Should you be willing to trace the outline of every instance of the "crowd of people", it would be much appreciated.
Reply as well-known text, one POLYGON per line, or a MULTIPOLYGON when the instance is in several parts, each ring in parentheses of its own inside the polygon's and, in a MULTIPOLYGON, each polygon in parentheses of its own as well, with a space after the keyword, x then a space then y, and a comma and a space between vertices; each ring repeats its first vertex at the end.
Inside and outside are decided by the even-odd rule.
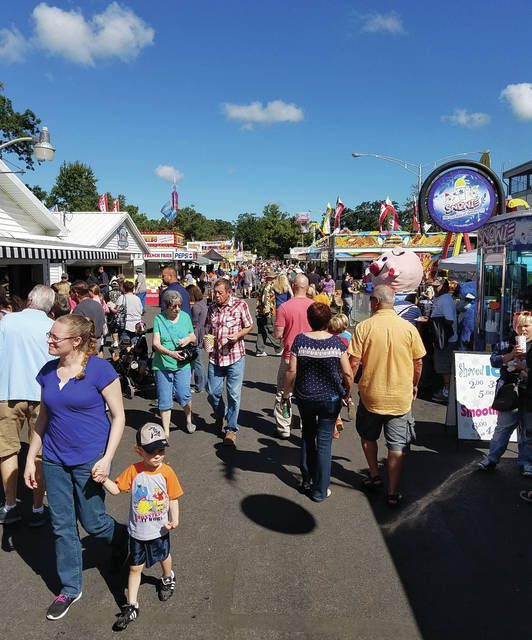
MULTIPOLYGON (((30 527, 40 527, 48 521, 44 506, 45 487, 61 590, 47 610, 47 619, 59 620, 82 595, 82 562, 77 520, 88 533, 107 542, 112 548, 112 563, 119 568, 129 556, 128 599, 114 625, 122 630, 139 616, 138 594, 142 569, 159 562, 163 573, 157 589, 161 600, 171 598, 175 585, 168 533, 179 524, 179 497, 184 493, 175 472, 164 462, 175 400, 182 407, 188 434, 196 431, 192 406, 193 394, 207 392, 217 431, 226 447, 236 447, 246 358, 245 338, 256 325, 255 357, 278 356, 273 428, 281 439, 290 438, 295 404, 301 417, 300 491, 317 503, 329 498, 333 440, 341 435, 344 419, 353 419, 369 469, 361 485, 365 491, 383 490, 389 508, 401 505, 400 479, 405 455, 416 434, 412 405, 423 382, 433 384, 434 373, 442 378, 435 400, 445 402, 448 397, 451 356, 460 341, 459 313, 446 279, 436 277, 420 296, 399 296, 386 284, 368 288, 345 273, 338 289, 331 275, 273 261, 179 276, 173 266, 162 269, 159 310, 153 319, 151 353, 146 338, 144 275, 139 271, 134 282, 118 277, 110 279, 102 267, 71 284, 66 273, 53 287, 38 285, 29 293, 26 305, 0 298, 0 464, 5 500, 0 512, 0 523, 7 525, 22 520, 17 500, 18 461, 23 426, 28 423, 29 446, 24 473, 25 484, 34 491, 30 527), (140 457, 113 480, 108 475, 125 426, 123 396, 131 397, 130 383, 155 385, 160 423, 146 423, 137 433, 136 454, 140 457), (105 511, 105 493, 131 492, 128 527, 115 521, 105 511), (366 287, 371 313, 369 318, 353 326, 351 320, 352 299, 366 287), (387 475, 382 478, 378 464, 378 442, 382 433, 387 451, 387 475), (351 398, 354 383, 358 390, 358 407, 351 398), (254 316, 247 300, 256 298, 254 316), (433 369, 427 364, 430 350, 433 369)), ((519 429, 519 461, 524 475, 532 476, 531 397, 527 373, 531 364, 532 316, 522 316, 511 344, 501 344, 493 353, 492 365, 501 368, 501 379, 519 386, 519 398, 509 410, 502 411, 488 454, 478 468, 485 473, 494 470, 514 429, 519 429)), ((532 503, 532 491, 524 491, 520 497, 532 503)))

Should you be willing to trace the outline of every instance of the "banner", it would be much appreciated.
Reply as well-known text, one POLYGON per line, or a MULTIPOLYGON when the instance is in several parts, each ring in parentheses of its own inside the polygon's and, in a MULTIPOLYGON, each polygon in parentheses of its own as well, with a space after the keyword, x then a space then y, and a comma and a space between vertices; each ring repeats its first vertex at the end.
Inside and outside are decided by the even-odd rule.
POLYGON ((108 201, 107 192, 99 197, 98 207, 101 212, 108 212, 108 201))
POLYGON ((115 212, 120 212, 120 203, 119 199, 114 199, 112 205, 112 211, 115 212))
MULTIPOLYGON (((455 370, 456 400, 456 415, 458 434, 458 439, 471 440, 491 440, 497 421, 498 412, 491 408, 494 398, 497 381, 500 375, 500 370, 491 367, 489 354, 485 353, 465 352, 454 352, 455 370)), ((516 442, 515 431, 511 439, 516 442)))

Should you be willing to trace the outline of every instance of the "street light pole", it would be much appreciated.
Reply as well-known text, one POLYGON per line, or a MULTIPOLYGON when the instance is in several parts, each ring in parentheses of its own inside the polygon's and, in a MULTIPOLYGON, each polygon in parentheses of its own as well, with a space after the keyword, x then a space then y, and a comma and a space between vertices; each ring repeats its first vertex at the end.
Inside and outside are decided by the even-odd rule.
POLYGON ((415 163, 391 156, 381 154, 369 153, 351 153, 352 157, 356 158, 363 157, 371 157, 384 160, 391 163, 396 164, 400 166, 407 171, 417 176, 417 182, 418 194, 420 193, 422 184, 423 173, 430 167, 435 166, 440 162, 454 158, 464 157, 470 155, 478 153, 489 153, 489 149, 488 151, 483 151, 465 152, 449 155, 429 163, 415 163))
POLYGON ((35 158, 39 161, 53 160, 56 150, 50 142, 50 135, 47 127, 43 126, 38 137, 37 135, 21 137, 0 144, 0 151, 10 146, 24 142, 31 142, 33 146, 35 158))

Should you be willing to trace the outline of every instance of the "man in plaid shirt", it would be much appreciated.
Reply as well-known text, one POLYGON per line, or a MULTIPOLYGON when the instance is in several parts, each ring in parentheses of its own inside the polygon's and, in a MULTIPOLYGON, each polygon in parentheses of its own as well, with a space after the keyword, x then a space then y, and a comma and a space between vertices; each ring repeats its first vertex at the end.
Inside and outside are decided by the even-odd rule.
POLYGON ((225 433, 224 445, 235 446, 238 418, 245 363, 245 351, 244 338, 252 328, 253 322, 246 302, 231 295, 231 284, 227 279, 221 278, 216 281, 214 288, 214 303, 209 307, 206 324, 206 332, 214 334, 214 349, 209 355, 208 378, 208 398, 216 417, 216 427, 225 433), (224 383, 226 379, 227 395, 227 412, 222 395, 224 383), (224 432, 223 426, 224 415, 228 421, 224 432))

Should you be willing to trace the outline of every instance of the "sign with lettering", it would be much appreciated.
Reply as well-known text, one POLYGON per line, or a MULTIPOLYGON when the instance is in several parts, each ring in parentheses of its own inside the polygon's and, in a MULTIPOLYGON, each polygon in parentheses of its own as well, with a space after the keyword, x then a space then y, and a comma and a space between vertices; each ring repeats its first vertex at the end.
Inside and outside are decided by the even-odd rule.
POLYGON ((487 248, 496 246, 521 245, 528 245, 532 244, 532 216, 524 214, 513 214, 511 215, 505 215, 500 221, 498 216, 492 221, 478 231, 478 247, 483 247, 487 248))
MULTIPOLYGON (((491 407, 494 398, 496 385, 500 375, 499 369, 491 367, 489 353, 455 352, 456 413, 458 434, 458 439, 471 440, 491 440, 497 421, 498 412, 491 407)), ((515 432, 512 436, 512 441, 516 440, 515 432)))
POLYGON ((448 231, 455 232, 469 232, 479 228, 488 221, 494 212, 497 201, 494 187, 490 180, 476 170, 469 168, 460 168, 445 171, 434 180, 428 192, 427 207, 430 215, 439 226, 448 231))

